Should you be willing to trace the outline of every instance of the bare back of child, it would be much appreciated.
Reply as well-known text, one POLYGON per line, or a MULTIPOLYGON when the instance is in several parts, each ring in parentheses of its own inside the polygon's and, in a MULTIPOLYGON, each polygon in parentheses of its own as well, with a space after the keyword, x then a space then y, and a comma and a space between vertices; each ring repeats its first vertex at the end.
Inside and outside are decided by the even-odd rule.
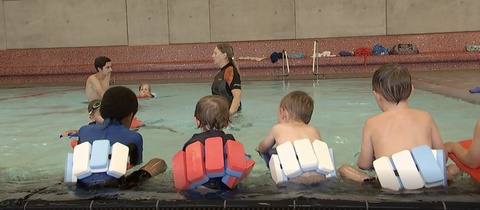
POLYGON ((409 108, 408 105, 401 102, 396 107, 391 107, 382 113, 367 120, 364 129, 362 145, 362 149, 358 163, 361 168, 370 168, 373 163, 373 157, 390 156, 402 150, 409 150, 415 147, 423 145, 427 145, 431 148, 436 148, 441 149, 442 140, 437 127, 431 115, 424 111, 409 108))
MULTIPOLYGON (((413 86, 411 82, 411 77, 407 69, 399 64, 386 64, 377 70, 374 74, 372 80, 372 86, 374 95, 378 106, 382 111, 382 113, 369 118, 366 122, 364 127, 360 154, 356 163, 360 169, 372 169, 374 158, 379 158, 384 156, 389 157, 398 152, 411 149, 418 146, 426 145, 433 149, 443 149, 443 142, 435 122, 431 115, 424 111, 409 108, 408 103, 408 99, 413 90, 413 86)), ((372 179, 366 173, 350 166, 345 165, 339 168, 339 173, 346 178, 361 182, 362 181, 372 179)))
MULTIPOLYGON (((312 142, 316 140, 322 140, 319 131, 314 126, 308 125, 312 116, 314 103, 312 98, 306 93, 302 91, 292 91, 285 96, 281 101, 279 106, 278 123, 272 127, 267 137, 257 146, 256 151, 263 153, 267 152, 275 145, 280 145, 287 142, 293 143, 295 140, 308 139, 312 142)), ((326 177, 326 176, 315 171, 303 172, 300 176, 293 178, 289 178, 288 182, 298 183, 308 185, 314 184, 323 181, 326 177)))

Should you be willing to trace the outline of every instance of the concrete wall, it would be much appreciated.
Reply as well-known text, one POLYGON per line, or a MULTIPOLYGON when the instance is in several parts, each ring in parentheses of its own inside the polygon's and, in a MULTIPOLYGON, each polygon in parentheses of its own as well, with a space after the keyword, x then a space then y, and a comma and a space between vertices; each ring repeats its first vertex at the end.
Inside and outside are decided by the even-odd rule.
POLYGON ((125 1, 121 0, 27 0, 23 1, 3 1, 5 21, 6 39, 7 49, 32 48, 78 47, 91 46, 102 46, 123 45, 127 45, 126 8, 125 1))
POLYGON ((296 13, 296 38, 313 38, 363 36, 382 35, 386 35, 386 25, 385 0, 324 0, 297 0, 295 5, 296 13))
POLYGON ((40 48, 131 45, 156 45, 186 43, 230 42, 236 41, 294 39, 386 35, 470 31, 480 31, 480 12, 480 1, 476 0, 321 0, 1 0, 0 11, 0 49, 17 49, 40 48))
POLYGON ((5 28, 4 21, 5 23, 4 16, 3 1, 0 5, 0 50, 5 50, 6 48, 6 41, 5 32, 6 34, 5 28))
POLYGON ((169 28, 170 33, 169 37, 170 43, 205 43, 210 42, 210 15, 209 0, 168 0, 169 28))
POLYGON ((400 1, 396 0, 387 0, 387 34, 404 34, 429 33, 459 31, 476 31, 480 30, 480 11, 480 1, 476 0, 404 0, 400 1))
MULTIPOLYGON (((127 6, 128 40, 128 45, 152 45, 169 44, 168 15, 167 0, 127 0, 127 6)), ((116 1, 122 2, 118 0, 116 1)))
POLYGON ((211 42, 218 42, 235 41, 266 40, 289 39, 295 39, 295 9, 293 0, 210 0, 211 42))

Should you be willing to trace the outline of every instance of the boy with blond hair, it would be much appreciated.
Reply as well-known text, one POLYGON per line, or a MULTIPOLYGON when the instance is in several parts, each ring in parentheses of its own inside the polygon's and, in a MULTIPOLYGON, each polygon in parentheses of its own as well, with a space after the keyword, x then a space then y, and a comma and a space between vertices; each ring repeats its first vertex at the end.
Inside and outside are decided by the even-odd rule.
MULTIPOLYGON (((278 123, 272 127, 266 139, 259 143, 255 150, 261 153, 268 153, 271 148, 275 145, 280 145, 287 142, 293 143, 295 140, 308 139, 312 142, 316 140, 322 140, 319 132, 315 127, 307 124, 310 122, 314 107, 314 101, 305 91, 292 91, 283 97, 279 104, 278 117, 278 123)), ((308 171, 297 177, 288 179, 290 182, 299 183, 308 185, 320 182, 326 178, 325 175, 318 173, 315 171, 308 171)))

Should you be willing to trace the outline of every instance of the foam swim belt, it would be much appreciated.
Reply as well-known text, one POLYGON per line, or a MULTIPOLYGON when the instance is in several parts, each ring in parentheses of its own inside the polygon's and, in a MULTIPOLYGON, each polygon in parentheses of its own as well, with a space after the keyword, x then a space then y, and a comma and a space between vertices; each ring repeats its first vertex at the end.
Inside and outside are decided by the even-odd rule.
MULTIPOLYGON (((317 173, 324 174, 328 178, 336 177, 336 172, 335 168, 333 150, 327 146, 325 142, 317 140, 311 143, 309 139, 294 140, 294 143, 288 142, 282 144, 276 147, 277 154, 272 154, 269 158, 267 166, 269 166, 272 178, 276 184, 288 181, 289 178, 293 178, 299 176, 304 172, 311 171, 316 171, 317 173)), ((267 161, 269 155, 265 154, 264 159, 267 161)))
MULTIPOLYGON (((467 166, 460 162, 456 156, 453 153, 449 153, 448 155, 451 160, 462 170, 469 174, 471 177, 479 182, 480 182, 480 168, 474 169, 471 168, 467 166)), ((468 150, 469 149, 472 142, 472 139, 468 140, 457 142, 461 145, 466 149, 468 150)))
MULTIPOLYGON (((71 143, 72 150, 73 149, 78 145, 78 140, 72 140, 71 143)), ((127 162, 126 164, 127 166, 127 170, 135 166, 127 162)), ((78 136, 76 133, 75 135, 78 137, 78 136)), ((73 154, 72 152, 71 154, 73 154)))
POLYGON ((152 98, 152 96, 150 95, 144 95, 142 96, 139 94, 135 97, 140 98, 152 98))
POLYGON ((398 191, 402 189, 412 190, 426 187, 447 186, 445 160, 445 156, 443 150, 433 150, 427 145, 412 148, 412 151, 406 150, 398 152, 389 157, 381 157, 375 160, 373 163, 379 181, 382 187, 388 189, 398 191))
POLYGON ((186 147, 185 151, 180 151, 174 155, 172 162, 174 177, 174 185, 177 190, 181 190, 192 189, 209 181, 210 178, 215 178, 222 177, 221 181, 231 189, 237 185, 245 178, 249 175, 255 163, 252 159, 248 158, 245 154, 243 144, 237 141, 229 140, 223 146, 223 139, 220 137, 210 137, 205 140, 205 145, 198 141, 191 144, 186 147))
POLYGON ((82 179, 87 177, 94 173, 101 173, 105 172, 112 177, 119 178, 126 173, 129 150, 128 146, 122 144, 118 142, 110 146, 110 141, 106 139, 96 140, 91 144, 88 142, 84 142, 75 146, 73 153, 68 153, 65 165, 65 170, 64 183, 75 183, 78 179, 82 179))
POLYGON ((152 98, 156 97, 156 93, 150 93, 150 95, 145 95, 141 96, 140 94, 136 95, 137 98, 152 98))
POLYGON ((146 125, 135 117, 132 119, 132 122, 130 128, 134 128, 142 126, 146 125))

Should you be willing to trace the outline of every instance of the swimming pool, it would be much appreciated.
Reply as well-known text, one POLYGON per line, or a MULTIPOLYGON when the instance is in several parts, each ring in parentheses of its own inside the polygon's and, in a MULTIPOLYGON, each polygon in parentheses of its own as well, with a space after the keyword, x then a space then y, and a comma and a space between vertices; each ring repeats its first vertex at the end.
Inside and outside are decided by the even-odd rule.
MULTIPOLYGON (((277 121, 278 102, 286 93, 295 90, 303 90, 310 94, 315 100, 314 114, 310 123, 319 130, 324 141, 334 150, 336 167, 346 164, 355 164, 354 154, 359 151, 363 126, 368 117, 381 113, 371 92, 371 79, 344 79, 340 80, 322 80, 317 84, 307 80, 290 81, 285 83, 281 81, 260 81, 244 82, 242 89, 242 112, 232 118, 232 126, 225 132, 232 133, 245 147, 246 153, 251 154, 256 164, 249 177, 242 182, 241 188, 230 192, 215 193, 199 191, 178 192, 174 189, 171 162, 173 156, 194 133, 199 132, 193 120, 193 114, 196 102, 203 96, 210 94, 210 83, 168 84, 152 84, 152 91, 159 97, 152 99, 139 99, 140 107, 136 117, 147 125, 137 130, 144 137, 144 162, 155 157, 164 159, 170 167, 167 171, 151 180, 146 184, 129 191, 122 191, 114 189, 80 190, 62 183, 66 153, 71 151, 70 140, 58 137, 63 131, 79 128, 89 122, 86 107, 83 87, 51 87, 8 89, 0 89, 0 122, 2 126, 2 136, 0 142, 1 163, 0 168, 0 182, 5 184, 0 190, 0 201, 10 199, 76 200, 97 198, 134 200, 139 199, 244 199, 248 200, 309 198, 357 201, 398 201, 403 202, 426 201, 453 201, 478 202, 480 195, 480 184, 463 175, 449 186, 405 192, 393 192, 380 189, 379 183, 360 184, 338 179, 330 180, 313 187, 295 186, 278 187, 273 183, 264 162, 254 150, 258 143, 265 138, 271 128, 277 121)), ((478 105, 416 89, 410 98, 410 107, 428 111, 434 118, 444 141, 458 141, 472 138, 474 125, 480 117, 478 105)), ((138 85, 126 85, 137 93, 138 85)))

